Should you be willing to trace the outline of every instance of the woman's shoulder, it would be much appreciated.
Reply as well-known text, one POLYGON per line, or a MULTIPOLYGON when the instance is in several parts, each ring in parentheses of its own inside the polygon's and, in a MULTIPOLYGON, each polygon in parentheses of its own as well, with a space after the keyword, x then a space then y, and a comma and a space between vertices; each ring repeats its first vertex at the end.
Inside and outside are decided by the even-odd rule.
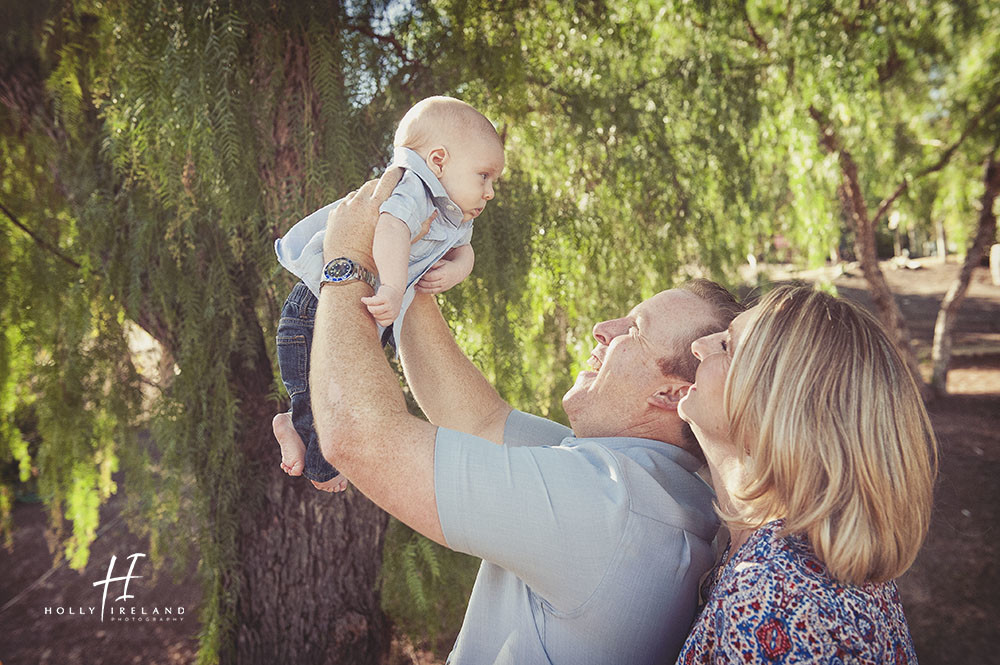
POLYGON ((737 553, 736 572, 736 579, 750 577, 755 579, 778 577, 783 581, 797 582, 797 586, 791 588, 818 586, 823 587, 838 585, 802 535, 783 533, 784 524, 783 520, 775 520, 764 525, 752 534, 741 551, 737 553))
POLYGON ((732 590, 755 589, 763 593, 769 590, 776 601, 789 602, 798 598, 809 598, 809 604, 827 612, 838 613, 850 606, 870 604, 886 610, 886 603, 899 603, 898 590, 893 582, 860 585, 844 584, 834 579, 802 534, 783 534, 783 520, 777 520, 764 525, 752 535, 730 563, 729 575, 725 576, 732 590))
POLYGON ((833 578, 803 536, 783 534, 781 520, 764 525, 756 531, 729 564, 720 579, 714 598, 727 598, 732 612, 740 618, 739 623, 749 628, 764 656, 775 658, 789 651, 807 650, 812 658, 824 651, 831 656, 852 654, 863 662, 906 662, 914 659, 912 645, 895 584, 891 582, 858 586, 841 584, 833 578))

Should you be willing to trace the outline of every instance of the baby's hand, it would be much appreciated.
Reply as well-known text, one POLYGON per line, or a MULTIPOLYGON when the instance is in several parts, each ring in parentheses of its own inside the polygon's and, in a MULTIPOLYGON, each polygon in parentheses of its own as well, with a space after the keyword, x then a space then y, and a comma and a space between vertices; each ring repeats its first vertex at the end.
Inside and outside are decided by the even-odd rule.
POLYGON ((472 265, 445 259, 441 259, 425 272, 415 287, 418 292, 435 294, 446 291, 462 281, 471 273, 472 265))
POLYGON ((403 292, 398 288, 385 284, 381 284, 376 294, 370 297, 363 297, 361 301, 378 324, 385 327, 392 323, 398 315, 401 307, 403 292))

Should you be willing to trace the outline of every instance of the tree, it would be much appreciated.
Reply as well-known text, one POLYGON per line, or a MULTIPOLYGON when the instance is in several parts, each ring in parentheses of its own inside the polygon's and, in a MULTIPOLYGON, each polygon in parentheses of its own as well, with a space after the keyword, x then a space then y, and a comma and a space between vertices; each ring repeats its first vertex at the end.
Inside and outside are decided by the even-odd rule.
MULTIPOLYGON (((382 160, 393 117, 373 112, 384 98, 353 105, 347 89, 386 57, 378 43, 350 29, 354 16, 301 5, 285 9, 261 3, 238 15, 214 3, 119 3, 103 9, 85 2, 57 6, 52 18, 29 14, 21 27, 39 46, 6 54, 5 66, 22 73, 4 98, 7 168, 44 195, 39 206, 30 189, 8 191, 8 220, 32 231, 16 238, 5 225, 14 278, 10 290, 58 281, 30 311, 11 300, 4 313, 22 339, 6 334, 8 364, 42 372, 20 395, 34 392, 41 442, 34 460, 52 514, 70 518, 75 533, 66 550, 74 565, 83 565, 96 525, 97 505, 113 491, 110 475, 121 459, 126 469, 135 523, 149 525, 152 555, 196 541, 206 588, 201 658, 202 662, 366 662, 384 652, 389 638, 376 587, 386 515, 357 493, 334 498, 288 480, 277 470, 269 420, 279 407, 272 361, 276 303, 291 281, 274 273, 269 243, 295 216, 335 198, 382 160), (177 375, 155 403, 152 451, 136 447, 137 381, 125 341, 124 321, 135 321, 160 342, 176 363, 177 375), (33 273, 29 263, 42 254, 45 258, 33 273)), ((10 426, 6 442, 25 461, 27 452, 10 426)))
POLYGON ((976 232, 967 252, 958 276, 943 298, 935 324, 932 351, 932 375, 931 386, 937 396, 947 394, 947 373, 951 355, 952 336, 959 309, 965 297, 974 268, 979 266, 987 248, 993 243, 996 237, 997 223, 994 205, 1000 192, 1000 162, 997 158, 997 150, 995 147, 985 165, 983 181, 984 189, 980 202, 980 210, 976 232))
POLYGON ((724 274, 745 236, 718 221, 750 219, 752 191, 741 169, 719 177, 721 163, 733 161, 740 127, 753 123, 754 104, 724 106, 753 71, 719 89, 714 79, 729 63, 725 53, 684 54, 665 51, 672 26, 648 22, 658 8, 621 5, 608 23, 599 6, 515 5, 493 12, 464 3, 419 4, 393 17, 378 5, 333 11, 326 5, 295 5, 139 2, 98 5, 81 0, 53 8, 53 16, 26 10, 12 31, 24 37, 5 53, 4 67, 23 67, 4 99, 5 177, 20 179, 5 199, 10 285, 47 286, 32 310, 12 304, 4 310, 9 366, 21 368, 5 378, 5 446, 26 466, 36 465, 54 516, 67 516, 77 536, 67 553, 81 566, 119 460, 125 470, 135 522, 148 528, 154 554, 196 542, 206 589, 201 661, 371 661, 386 642, 375 586, 385 517, 360 496, 331 499, 277 473, 268 422, 278 406, 273 364, 274 315, 291 281, 275 269, 270 244, 297 216, 345 193, 385 161, 393 124, 410 103, 430 93, 453 92, 475 103, 498 122, 508 142, 508 181, 476 235, 477 275, 444 301, 464 345, 514 404, 554 414, 571 358, 581 363, 590 323, 671 284, 686 261, 701 260, 713 274, 724 274), (148 424, 138 414, 138 378, 125 345, 126 323, 135 322, 157 339, 176 364, 177 374, 157 398, 148 424), (23 444, 11 414, 29 400, 37 404, 41 434, 35 455, 23 444), (51 410, 69 392, 85 422, 66 420, 71 438, 54 435, 64 413, 51 410), (51 372, 62 394, 19 379, 41 368, 51 372), (153 431, 151 450, 136 446, 134 432, 144 424, 153 431), (72 330, 52 336, 54 318, 72 322, 72 330), (687 68, 677 79, 663 57, 687 68), (83 378, 70 385, 59 375, 69 370, 83 378), (643 55, 627 69, 631 52, 643 55))
MULTIPOLYGON (((877 228, 900 198, 949 165, 956 154, 967 147, 969 137, 995 121, 1000 101, 988 82, 995 74, 995 33, 989 26, 995 24, 996 8, 987 3, 924 2, 918 7, 863 2, 830 4, 796 3, 778 6, 771 3, 749 3, 744 25, 763 54, 773 60, 760 94, 790 109, 791 113, 813 120, 818 143, 833 160, 822 167, 833 179, 845 220, 854 237, 854 247, 879 315, 917 380, 921 375, 906 323, 879 268, 876 247, 877 228), (946 84, 963 66, 974 83, 960 88, 946 84), (966 67, 970 55, 981 61, 978 67, 966 67), (867 201, 880 200, 872 213, 867 201)), ((794 170, 801 168, 799 160, 787 160, 794 170)))
MULTIPOLYGON (((394 124, 410 104, 430 94, 454 94, 474 104, 495 121, 505 142, 508 164, 496 199, 476 224, 474 274, 440 300, 462 346, 514 406, 561 420, 560 397, 589 354, 592 324, 690 276, 705 275, 733 284, 745 256, 764 254, 776 232, 794 239, 803 261, 822 261, 840 241, 846 163, 851 195, 901 205, 930 199, 934 174, 962 180, 950 157, 924 178, 910 177, 952 153, 969 163, 995 119, 988 63, 969 74, 975 85, 945 86, 973 43, 989 45, 987 6, 931 3, 912 14, 894 5, 792 3, 706 4, 667 0, 489 3, 473 0, 429 0, 410 3, 263 3, 68 0, 24 5, 7 30, 0 62, 1 276, 0 453, 37 478, 56 525, 70 525, 65 554, 81 566, 118 464, 124 469, 134 521, 147 527, 154 552, 195 544, 206 588, 201 661, 373 662, 387 642, 376 586, 385 516, 357 494, 331 498, 279 474, 268 424, 282 393, 274 371, 274 318, 292 281, 273 262, 272 241, 301 216, 351 190, 386 164, 394 124), (141 379, 129 359, 125 333, 135 323, 156 338, 176 364, 177 375, 156 395, 148 421, 139 408, 141 379), (141 448, 134 433, 150 427, 153 444, 141 448), (831 155, 820 144, 836 138, 831 155)), ((879 211, 854 231, 859 246, 872 247, 879 211)), ((433 548, 405 539, 405 547, 433 563, 433 548)))

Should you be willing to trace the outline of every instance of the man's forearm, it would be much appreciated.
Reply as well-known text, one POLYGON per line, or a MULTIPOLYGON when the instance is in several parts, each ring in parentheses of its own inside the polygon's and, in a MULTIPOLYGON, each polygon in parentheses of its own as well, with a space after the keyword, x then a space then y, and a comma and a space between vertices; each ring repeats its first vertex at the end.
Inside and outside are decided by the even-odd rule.
POLYGON ((438 517, 434 492, 433 462, 436 428, 409 415, 397 379, 387 364, 377 338, 375 324, 360 301, 361 297, 371 295, 371 289, 360 281, 345 284, 324 286, 321 292, 311 356, 310 383, 315 424, 323 453, 362 492, 382 508, 419 532, 440 543, 444 542, 438 517))
POLYGON ((417 293, 404 318, 401 339, 401 358, 407 382, 415 398, 429 420, 436 425, 476 435, 497 443, 502 443, 504 427, 511 408, 457 345, 433 295, 417 293))

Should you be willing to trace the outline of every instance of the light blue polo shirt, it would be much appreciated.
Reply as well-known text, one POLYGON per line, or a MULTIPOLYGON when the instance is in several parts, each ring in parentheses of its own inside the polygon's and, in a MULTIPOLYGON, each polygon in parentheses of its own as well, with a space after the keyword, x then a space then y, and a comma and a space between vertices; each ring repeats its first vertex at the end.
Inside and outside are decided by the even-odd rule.
MULTIPOLYGON (((473 231, 473 221, 463 222, 463 212, 448 196, 443 186, 418 153, 407 148, 395 148, 392 166, 400 166, 405 169, 403 177, 379 210, 401 219, 410 228, 411 240, 421 231, 422 224, 435 208, 439 215, 432 221, 427 234, 411 245, 407 273, 407 283, 399 315, 394 323, 394 337, 398 349, 402 319, 415 294, 414 285, 426 271, 454 247, 470 243, 473 231)), ((323 243, 328 216, 344 199, 340 199, 312 213, 295 224, 286 235, 275 242, 275 251, 280 264, 302 280, 317 298, 323 269, 323 243)))
POLYGON ((507 420, 503 446, 440 427, 435 448, 435 490, 440 522, 448 547, 483 558, 462 628, 448 662, 454 665, 516 664, 593 665, 625 664, 636 665, 674 663, 695 616, 699 580, 714 562, 712 542, 718 527, 711 488, 694 472, 701 466, 693 456, 676 446, 640 438, 574 438, 568 428, 515 410, 507 420))

